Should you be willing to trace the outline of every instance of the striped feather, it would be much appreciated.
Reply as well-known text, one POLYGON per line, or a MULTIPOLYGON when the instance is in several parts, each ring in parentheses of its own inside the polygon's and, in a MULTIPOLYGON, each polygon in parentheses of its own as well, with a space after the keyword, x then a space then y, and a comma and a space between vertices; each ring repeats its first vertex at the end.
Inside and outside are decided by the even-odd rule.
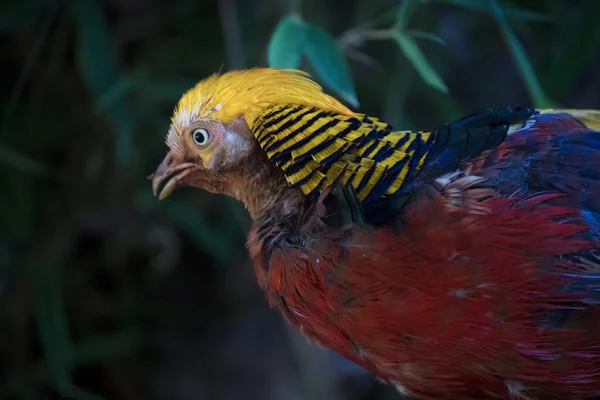
POLYGON ((352 185, 361 201, 368 203, 393 194, 412 181, 422 167, 431 149, 433 136, 430 132, 392 131, 392 127, 376 118, 360 114, 352 116, 321 110, 310 106, 275 105, 265 109, 257 118, 253 126, 253 132, 259 144, 273 164, 283 171, 289 184, 300 188, 306 196, 315 196, 336 183, 352 185))

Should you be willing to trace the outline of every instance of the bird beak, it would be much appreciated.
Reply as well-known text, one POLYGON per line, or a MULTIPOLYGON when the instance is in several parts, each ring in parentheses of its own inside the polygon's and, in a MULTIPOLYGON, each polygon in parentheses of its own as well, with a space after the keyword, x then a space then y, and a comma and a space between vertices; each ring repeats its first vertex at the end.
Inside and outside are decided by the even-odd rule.
POLYGON ((185 185, 185 178, 192 172, 201 167, 194 163, 178 163, 169 153, 161 163, 153 174, 148 177, 148 179, 152 180, 152 187, 153 193, 156 197, 158 195, 159 200, 163 200, 171 194, 177 189, 185 185), (161 184, 166 181, 163 187, 162 185, 162 190, 159 190, 161 184))

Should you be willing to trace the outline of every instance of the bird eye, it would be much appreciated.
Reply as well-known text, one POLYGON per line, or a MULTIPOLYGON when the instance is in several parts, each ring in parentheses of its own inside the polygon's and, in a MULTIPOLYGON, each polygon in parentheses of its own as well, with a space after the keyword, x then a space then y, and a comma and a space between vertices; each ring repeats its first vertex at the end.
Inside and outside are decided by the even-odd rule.
POLYGON ((209 134, 207 130, 202 128, 198 128, 193 131, 192 134, 193 139, 197 145, 202 146, 206 145, 208 142, 209 138, 209 134))

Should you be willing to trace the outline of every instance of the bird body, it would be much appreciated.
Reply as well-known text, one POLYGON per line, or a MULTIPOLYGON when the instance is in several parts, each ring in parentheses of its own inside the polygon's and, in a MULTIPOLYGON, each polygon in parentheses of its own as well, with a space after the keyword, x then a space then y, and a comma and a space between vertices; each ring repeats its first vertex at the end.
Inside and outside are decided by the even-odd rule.
POLYGON ((312 342, 337 352, 395 386, 402 393, 428 399, 518 398, 527 399, 582 399, 600 396, 600 112, 591 110, 540 110, 508 108, 481 111, 432 131, 397 131, 378 119, 350 111, 299 72, 270 69, 254 69, 210 77, 184 95, 175 112, 166 142, 171 150, 152 178, 154 190, 162 199, 181 186, 197 186, 209 191, 228 194, 244 202, 254 220, 247 242, 258 281, 269 302, 312 342))

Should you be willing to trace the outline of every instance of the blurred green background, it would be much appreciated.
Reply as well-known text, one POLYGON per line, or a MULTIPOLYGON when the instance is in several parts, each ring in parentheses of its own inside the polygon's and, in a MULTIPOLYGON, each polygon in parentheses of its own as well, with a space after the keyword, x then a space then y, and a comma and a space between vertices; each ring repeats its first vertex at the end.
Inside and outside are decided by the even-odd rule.
POLYGON ((483 107, 513 105, 600 108, 600 0, 439 0, 435 1, 343 0, 24 0, 4 1, 0 7, 0 111, 0 399, 323 399, 346 400, 399 398, 394 392, 342 358, 309 345, 269 309, 254 280, 244 244, 250 221, 240 203, 193 189, 182 190, 161 203, 152 197, 147 177, 165 155, 164 139, 172 110, 180 95, 198 80, 220 70, 272 65, 305 69, 327 89, 361 111, 382 117, 399 129, 430 129, 483 107))

